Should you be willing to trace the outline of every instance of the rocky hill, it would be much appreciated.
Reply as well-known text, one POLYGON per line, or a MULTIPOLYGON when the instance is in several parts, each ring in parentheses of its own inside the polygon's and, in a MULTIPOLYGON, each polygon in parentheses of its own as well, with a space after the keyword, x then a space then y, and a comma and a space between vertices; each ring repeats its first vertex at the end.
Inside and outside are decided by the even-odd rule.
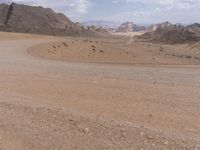
POLYGON ((0 30, 3 31, 15 32, 28 33, 44 34, 49 35, 77 35, 84 34, 90 35, 95 34, 102 31, 96 31, 94 30, 92 31, 87 28, 86 28, 78 23, 74 23, 68 18, 63 14, 59 13, 55 13, 52 9, 48 8, 39 7, 23 5, 21 4, 12 3, 11 5, 4 4, 0 4, 0 30))
POLYGON ((200 28, 197 24, 188 26, 176 25, 167 22, 163 23, 150 26, 143 35, 137 37, 138 39, 153 42, 157 42, 169 44, 185 43, 194 42, 200 41, 200 37, 199 34, 200 28))
POLYGON ((189 31, 196 33, 200 36, 200 24, 199 23, 195 23, 193 24, 192 24, 188 26, 187 27, 189 31))
POLYGON ((115 32, 136 32, 140 31, 145 30, 145 27, 141 26, 139 26, 131 22, 126 22, 122 24, 117 28, 116 27, 115 32))
POLYGON ((120 24, 119 22, 109 21, 89 21, 81 23, 85 26, 95 26, 99 28, 109 29, 113 29, 117 28, 120 24))
POLYGON ((8 9, 9 9, 9 6, 5 4, 0 4, 0 27, 2 27, 6 21, 8 9))
POLYGON ((168 22, 157 23, 159 24, 154 24, 146 28, 145 32, 152 32, 157 30, 158 29, 164 29, 171 28, 173 26, 170 22, 166 21, 168 22))

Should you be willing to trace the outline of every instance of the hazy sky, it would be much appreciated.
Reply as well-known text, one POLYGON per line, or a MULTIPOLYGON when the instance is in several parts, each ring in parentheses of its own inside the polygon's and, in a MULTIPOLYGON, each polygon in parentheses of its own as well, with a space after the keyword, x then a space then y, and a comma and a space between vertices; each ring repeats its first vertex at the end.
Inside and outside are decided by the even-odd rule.
POLYGON ((27 4, 32 5, 41 5, 45 7, 50 7, 57 11, 65 14, 69 17, 74 21, 78 21, 83 22, 81 21, 96 20, 105 20, 121 22, 126 21, 132 21, 136 23, 143 24, 147 24, 159 22, 164 21, 169 21, 175 23, 183 23, 188 24, 186 23, 200 22, 200 0, 0 0, 0 2, 14 2, 27 4))

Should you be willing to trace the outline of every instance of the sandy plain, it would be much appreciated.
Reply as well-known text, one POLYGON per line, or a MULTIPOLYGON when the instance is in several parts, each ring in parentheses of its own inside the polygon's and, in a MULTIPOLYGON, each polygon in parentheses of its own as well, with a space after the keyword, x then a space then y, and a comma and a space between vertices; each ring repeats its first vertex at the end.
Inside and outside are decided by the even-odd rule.
POLYGON ((191 45, 165 45, 135 42, 132 36, 119 36, 103 38, 82 38, 66 37, 64 38, 12 33, 0 33, 0 128, 0 150, 45 150, 98 149, 147 150, 168 149, 172 150, 185 149, 192 149, 196 150, 200 149, 200 74, 199 43, 195 43, 191 45))

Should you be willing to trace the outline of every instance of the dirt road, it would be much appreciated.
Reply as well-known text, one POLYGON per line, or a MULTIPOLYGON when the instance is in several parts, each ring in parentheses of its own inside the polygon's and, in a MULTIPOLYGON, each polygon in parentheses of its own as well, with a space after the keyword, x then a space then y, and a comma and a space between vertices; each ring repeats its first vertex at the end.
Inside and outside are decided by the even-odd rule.
POLYGON ((77 63, 46 59, 31 56, 26 50, 32 46, 47 42, 53 41, 56 39, 39 37, 41 38, 11 40, 8 39, 0 41, 0 138, 0 149, 5 150, 55 150, 78 149, 131 149, 135 150, 156 149, 200 149, 200 68, 196 66, 157 66, 98 64, 88 63, 77 63))

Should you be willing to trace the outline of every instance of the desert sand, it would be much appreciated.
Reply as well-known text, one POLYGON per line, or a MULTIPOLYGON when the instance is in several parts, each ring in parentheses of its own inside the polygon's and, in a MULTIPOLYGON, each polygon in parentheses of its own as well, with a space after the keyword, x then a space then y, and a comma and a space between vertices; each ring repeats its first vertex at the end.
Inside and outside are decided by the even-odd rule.
POLYGON ((0 33, 0 136, 0 150, 43 150, 100 149, 146 150, 165 149, 175 150, 182 149, 192 149, 196 150, 200 149, 200 74, 199 43, 188 45, 162 45, 156 44, 135 42, 133 37, 119 36, 108 38, 93 38, 53 37, 34 35, 6 33, 0 33))

